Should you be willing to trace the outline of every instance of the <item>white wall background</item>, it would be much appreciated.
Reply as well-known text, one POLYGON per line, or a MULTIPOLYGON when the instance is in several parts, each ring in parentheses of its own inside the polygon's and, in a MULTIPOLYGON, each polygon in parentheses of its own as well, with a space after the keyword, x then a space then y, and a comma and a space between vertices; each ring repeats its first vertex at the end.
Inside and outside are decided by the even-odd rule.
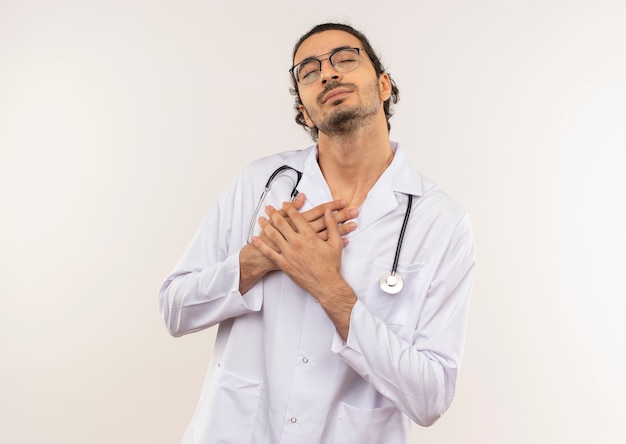
POLYGON ((401 88, 401 101, 392 122, 392 139, 401 141, 420 170, 436 180, 468 209, 473 218, 479 262, 463 367, 455 403, 434 427, 415 430, 415 443, 626 443, 626 285, 623 280, 626 263, 626 2, 619 0, 507 0, 252 2, 137 0, 0 0, 0 441, 10 443, 177 443, 193 411, 211 349, 214 330, 174 340, 167 335, 157 308, 157 290, 191 238, 213 200, 246 162, 263 155, 310 144, 306 134, 293 123, 292 99, 287 90, 291 47, 299 36, 319 21, 345 20, 367 33, 401 88))

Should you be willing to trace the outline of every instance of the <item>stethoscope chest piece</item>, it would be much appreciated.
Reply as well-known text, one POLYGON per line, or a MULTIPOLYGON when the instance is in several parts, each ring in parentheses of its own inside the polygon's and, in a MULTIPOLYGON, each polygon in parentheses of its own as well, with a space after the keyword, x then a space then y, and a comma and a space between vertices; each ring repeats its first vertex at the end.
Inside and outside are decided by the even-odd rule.
POLYGON ((397 294, 402 290, 403 286, 403 281, 402 277, 398 274, 394 272, 387 272, 381 276, 379 281, 381 289, 386 293, 391 294, 397 294))

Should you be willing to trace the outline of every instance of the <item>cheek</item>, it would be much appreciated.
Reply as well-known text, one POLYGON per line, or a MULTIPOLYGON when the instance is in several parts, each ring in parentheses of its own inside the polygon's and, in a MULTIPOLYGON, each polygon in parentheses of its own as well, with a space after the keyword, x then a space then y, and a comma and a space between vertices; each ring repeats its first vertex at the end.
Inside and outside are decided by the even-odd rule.
POLYGON ((310 114, 315 114, 317 107, 322 106, 318 102, 319 95, 322 93, 322 89, 315 88, 315 89, 308 87, 306 93, 300 93, 300 101, 305 110, 310 114))

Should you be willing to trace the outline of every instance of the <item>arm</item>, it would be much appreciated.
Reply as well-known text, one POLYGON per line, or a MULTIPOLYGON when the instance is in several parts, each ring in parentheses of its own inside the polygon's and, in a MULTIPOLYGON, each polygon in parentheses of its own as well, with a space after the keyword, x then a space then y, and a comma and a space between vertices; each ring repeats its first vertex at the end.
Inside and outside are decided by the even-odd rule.
POLYGON ((238 290, 240 270, 239 255, 239 247, 243 241, 240 231, 235 225, 234 216, 235 210, 244 207, 238 197, 241 193, 239 181, 235 181, 213 206, 184 253, 161 287, 159 294, 160 309, 170 334, 177 337, 213 326, 225 319, 260 310, 262 301, 260 295, 251 293, 243 298, 238 290))
MULTIPOLYGON (((174 336, 180 336, 210 327, 226 319, 260 310, 262 303, 261 293, 248 291, 264 276, 278 268, 267 259, 252 245, 246 245, 242 249, 231 253, 229 247, 228 234, 232 226, 232 214, 235 208, 241 208, 241 205, 231 205, 234 193, 232 192, 215 205, 171 275, 167 278, 160 291, 160 303, 161 311, 169 331, 174 336)), ((332 211, 335 219, 341 226, 341 233, 346 234, 355 229, 357 225, 346 221, 356 216, 354 211, 345 208, 345 202, 335 201, 323 204, 300 215, 321 240, 327 238, 325 225, 319 216, 326 210, 332 211)), ((303 195, 294 201, 295 208, 300 208, 306 199, 303 195)))

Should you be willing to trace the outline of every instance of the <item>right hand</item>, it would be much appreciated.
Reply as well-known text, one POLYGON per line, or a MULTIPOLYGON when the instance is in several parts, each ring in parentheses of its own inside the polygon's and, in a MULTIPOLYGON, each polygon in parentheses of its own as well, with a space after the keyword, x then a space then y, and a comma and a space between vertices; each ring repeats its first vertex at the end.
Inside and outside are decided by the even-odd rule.
MULTIPOLYGON (((328 234, 324 218, 324 214, 327 209, 330 209, 336 222, 339 227, 339 234, 343 236, 353 231, 357 228, 357 224, 350 220, 358 217, 358 211, 354 209, 346 208, 346 202, 342 200, 336 200, 321 204, 303 213, 302 216, 309 225, 318 235, 324 241, 328 241, 328 234)), ((302 207, 306 199, 305 194, 301 193, 293 200, 292 205, 298 210, 302 207)), ((296 229, 294 225, 289 219, 285 211, 281 209, 279 212, 290 224, 294 230, 296 229)), ((259 235, 266 243, 274 245, 265 235, 262 230, 259 235)), ((349 240, 342 237, 343 247, 347 246, 349 240)))

